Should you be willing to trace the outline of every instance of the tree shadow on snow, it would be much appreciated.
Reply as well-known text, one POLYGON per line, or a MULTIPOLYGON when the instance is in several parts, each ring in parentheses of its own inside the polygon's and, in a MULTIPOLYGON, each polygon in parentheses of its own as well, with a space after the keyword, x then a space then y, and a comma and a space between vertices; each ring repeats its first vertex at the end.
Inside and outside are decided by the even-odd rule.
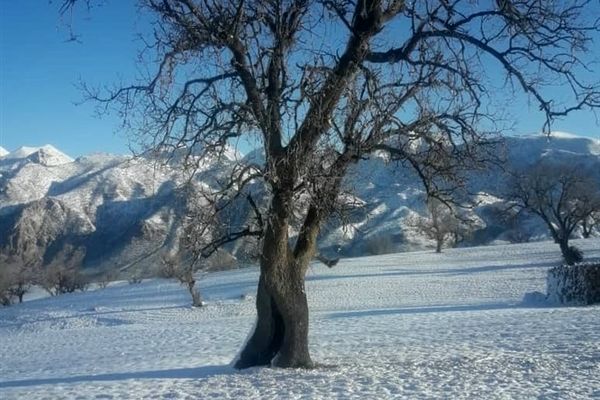
POLYGON ((30 379, 0 382, 0 388, 25 387, 43 385, 72 384, 90 382, 103 382, 150 379, 196 379, 207 378, 219 375, 229 375, 237 372, 231 365, 214 365, 194 368, 185 368, 162 370, 115 373, 92 375, 87 375, 53 378, 30 379))
POLYGON ((478 264, 471 267, 435 269, 432 265, 425 266, 421 269, 413 269, 391 268, 384 271, 375 271, 372 273, 348 274, 312 275, 308 275, 305 280, 309 281, 332 280, 363 278, 389 277, 396 276, 401 277, 427 275, 433 276, 438 275, 456 276, 461 275, 490 272, 506 270, 522 270, 545 267, 549 268, 560 264, 560 262, 538 262, 540 263, 520 264, 508 264, 490 265, 482 266, 478 264))
POLYGON ((508 303, 494 303, 492 304, 488 304, 472 305, 474 304, 447 306, 436 306, 410 307, 386 309, 380 309, 362 310, 338 312, 329 314, 329 318, 349 318, 366 317, 386 315, 397 315, 416 314, 433 313, 452 312, 475 311, 486 311, 506 309, 512 309, 522 307, 520 304, 508 303))

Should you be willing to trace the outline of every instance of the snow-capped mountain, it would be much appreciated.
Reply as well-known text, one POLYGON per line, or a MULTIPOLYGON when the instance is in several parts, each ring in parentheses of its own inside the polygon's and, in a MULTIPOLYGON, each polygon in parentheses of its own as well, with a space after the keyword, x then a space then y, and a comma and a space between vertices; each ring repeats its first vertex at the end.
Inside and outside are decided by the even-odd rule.
POLYGON ((12 152, 7 152, 1 156, 6 160, 22 160, 26 159, 45 166, 54 166, 66 164, 72 162, 73 159, 51 145, 48 144, 40 147, 28 147, 24 146, 12 152))
POLYGON ((0 146, 0 158, 5 156, 9 154, 9 152, 7 150, 0 146))
MULTIPOLYGON (((185 179, 177 168, 161 165, 153 159, 99 154, 73 159, 50 145, 39 147, 24 147, 0 157, 0 251, 30 251, 48 262, 67 249, 79 248, 85 250, 84 267, 97 269, 117 268, 121 269, 146 267, 159 263, 159 250, 171 246, 180 229, 181 195, 179 188, 185 179)), ((374 245, 386 251, 395 251, 429 246, 430 242, 406 225, 406 218, 424 211, 424 191, 417 176, 407 167, 390 163, 384 156, 377 156, 356 165, 349 173, 345 181, 344 202, 353 205, 343 218, 333 217, 324 228, 320 238, 322 252, 355 255, 372 253, 374 245)), ((508 167, 521 168, 544 158, 564 162, 574 162, 600 166, 600 141, 558 132, 549 138, 541 135, 506 138, 505 144, 508 167)), ((471 175, 470 190, 480 205, 472 212, 479 225, 479 231, 465 244, 482 244, 497 240, 510 240, 510 227, 494 219, 494 210, 503 204, 503 174, 499 169, 471 175)), ((241 158, 239 154, 232 152, 224 158, 203 163, 196 184, 212 185, 232 161, 241 158)), ((527 230, 531 237, 547 235, 542 224, 532 220, 527 230)), ((247 204, 241 204, 235 215, 242 222, 252 211, 247 204)), ((261 155, 255 152, 246 156, 247 161, 260 162, 261 155)), ((263 190, 255 184, 257 199, 263 190)), ((233 246, 230 251, 239 253, 241 248, 233 246)))

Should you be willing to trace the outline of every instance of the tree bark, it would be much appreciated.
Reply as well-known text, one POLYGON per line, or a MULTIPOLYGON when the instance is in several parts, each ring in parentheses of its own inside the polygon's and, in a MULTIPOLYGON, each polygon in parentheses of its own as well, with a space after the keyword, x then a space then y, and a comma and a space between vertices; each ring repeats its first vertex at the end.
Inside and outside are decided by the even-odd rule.
POLYGON ((436 253, 441 253, 443 244, 443 240, 437 239, 436 242, 436 253))
POLYGON ((287 202, 278 195, 274 195, 271 217, 264 238, 260 265, 261 269, 256 300, 257 320, 254 330, 234 366, 239 369, 255 366, 270 365, 287 368, 309 368, 313 366, 308 347, 309 316, 308 305, 304 283, 304 275, 310 260, 303 257, 296 258, 292 253, 288 240, 288 219, 290 214, 287 202))
POLYGON ((276 268, 266 268, 261 265, 261 274, 259 280, 256 303, 257 311, 257 321, 253 332, 235 364, 236 368, 241 369, 256 366, 270 365, 287 368, 309 368, 313 366, 308 347, 309 315, 306 293, 304 289, 304 277, 300 273, 303 268, 295 263, 280 263, 276 268))
POLYGON ((569 236, 560 238, 559 243, 560 249, 564 260, 568 265, 572 265, 579 261, 581 261, 569 246, 568 241, 568 237, 569 236))
POLYGON ((191 296, 192 300, 192 306, 195 307, 202 307, 203 305, 202 299, 201 295, 199 291, 195 286, 195 281, 196 280, 192 279, 187 282, 187 284, 188 290, 191 296))

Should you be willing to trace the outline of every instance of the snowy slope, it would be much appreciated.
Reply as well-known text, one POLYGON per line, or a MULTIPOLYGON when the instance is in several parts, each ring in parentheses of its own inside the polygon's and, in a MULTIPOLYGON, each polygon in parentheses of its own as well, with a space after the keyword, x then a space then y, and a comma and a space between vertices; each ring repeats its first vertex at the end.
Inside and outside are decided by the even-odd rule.
MULTIPOLYGON (((517 245, 448 250, 443 253, 422 252, 341 260, 333 270, 316 264, 308 271, 307 289, 311 310, 310 349, 318 368, 309 371, 256 368, 238 372, 228 366, 253 323, 257 272, 256 268, 207 275, 200 284, 208 306, 193 310, 183 288, 167 280, 149 280, 139 285, 115 284, 106 289, 35 300, 0 310, 0 399, 80 398, 127 399, 167 398, 172 399, 387 399, 398 398, 421 399, 591 399, 600 397, 600 306, 573 308, 522 302, 525 293, 545 290, 545 271, 561 258, 557 247, 552 241, 517 245)), ((600 239, 575 241, 591 257, 600 258, 600 239)))
POLYGON ((0 157, 3 157, 9 154, 9 152, 7 150, 0 146, 0 157))
POLYGON ((92 155, 74 160, 48 145, 41 148, 22 148, 0 159, 0 249, 10 243, 23 242, 32 238, 28 227, 40 225, 37 221, 44 221, 48 227, 35 239, 40 254, 47 259, 49 249, 57 243, 86 248, 85 266, 100 268, 124 266, 160 245, 161 236, 170 229, 169 218, 162 214, 169 214, 169 204, 173 204, 173 191, 177 183, 178 175, 174 169, 160 167, 151 160, 101 154, 92 155), (62 215, 54 214, 58 221, 68 221, 66 226, 57 226, 46 215, 49 209, 44 205, 46 200, 61 205, 62 215), (158 217, 166 222, 158 231, 149 232, 145 229, 147 220, 158 217))

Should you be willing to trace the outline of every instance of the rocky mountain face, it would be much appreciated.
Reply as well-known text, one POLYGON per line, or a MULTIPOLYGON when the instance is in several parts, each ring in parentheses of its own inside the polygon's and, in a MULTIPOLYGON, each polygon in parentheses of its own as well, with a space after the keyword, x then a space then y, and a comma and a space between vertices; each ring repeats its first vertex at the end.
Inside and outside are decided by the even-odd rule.
MULTIPOLYGON (((159 165, 156 160, 99 154, 73 159, 51 146, 47 145, 39 148, 24 147, 9 153, 0 148, 0 251, 33 254, 47 263, 66 248, 82 249, 85 254, 82 266, 90 270, 126 269, 140 269, 145 272, 159 264, 161 251, 177 248, 177 240, 181 233, 182 193, 180 189, 185 180, 178 168, 159 165)), ((417 176, 407 167, 390 162, 382 155, 360 163, 350 172, 345 181, 345 190, 340 199, 348 205, 345 214, 333 216, 323 230, 319 241, 322 254, 350 256, 432 247, 432 243, 406 222, 412 216, 425 213, 425 194, 417 176)), ((533 218, 516 221, 507 220, 502 214, 506 181, 506 175, 499 167, 483 172, 472 173, 469 180, 470 199, 478 205, 468 213, 476 222, 473 234, 464 240, 465 245, 485 244, 495 241, 533 240, 547 236, 545 227, 533 218)), ((544 158, 558 162, 590 165, 600 172, 600 141, 556 132, 550 139, 543 136, 510 137, 505 142, 507 168, 522 168, 544 158)), ((223 159, 209 161, 201 164, 195 185, 213 185, 239 156, 233 152, 223 159)), ((241 224, 253 211, 242 201, 228 223, 241 224)), ((241 259, 246 252, 243 246, 232 244, 227 250, 241 259)), ((252 154, 245 156, 245 161, 256 161, 260 156, 252 154)), ((252 191, 264 196, 264 190, 256 184, 252 191)))

